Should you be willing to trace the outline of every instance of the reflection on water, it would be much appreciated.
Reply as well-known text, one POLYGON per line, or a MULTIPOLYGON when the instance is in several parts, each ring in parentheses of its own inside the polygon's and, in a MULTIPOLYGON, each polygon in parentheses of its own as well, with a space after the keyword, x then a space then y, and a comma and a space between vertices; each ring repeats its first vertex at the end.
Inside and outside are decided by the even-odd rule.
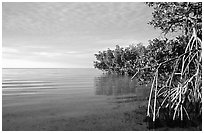
POLYGON ((85 92, 91 95, 93 94, 94 86, 94 77, 97 77, 101 75, 101 72, 95 69, 90 68, 71 68, 63 69, 59 68, 51 69, 40 69, 36 68, 38 69, 3 69, 2 72, 2 94, 5 95, 14 96, 36 94, 44 94, 42 95, 51 94, 67 94, 67 98, 69 95, 78 94, 84 95, 85 92))
POLYGON ((137 89, 136 87, 137 85, 137 81, 135 80, 131 81, 131 77, 126 76, 112 75, 106 74, 99 77, 95 78, 95 87, 96 89, 95 94, 98 95, 113 95, 115 96, 128 94, 132 94, 136 93, 137 89))
POLYGON ((146 96, 148 92, 142 87, 138 85, 136 80, 131 81, 131 77, 125 76, 114 75, 102 74, 102 72, 95 69, 79 68, 73 69, 75 68, 69 68, 67 69, 3 69, 2 74, 2 94, 11 96, 12 95, 17 95, 44 94, 42 95, 51 94, 67 94, 67 98, 70 95, 79 94, 83 96, 86 94, 92 95, 117 96, 127 96, 132 93, 134 96, 146 96))

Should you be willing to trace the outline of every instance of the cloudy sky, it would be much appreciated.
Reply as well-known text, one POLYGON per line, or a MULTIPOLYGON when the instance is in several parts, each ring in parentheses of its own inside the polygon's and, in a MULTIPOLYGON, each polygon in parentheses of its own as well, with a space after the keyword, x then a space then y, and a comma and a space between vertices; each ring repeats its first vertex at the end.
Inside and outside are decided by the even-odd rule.
POLYGON ((36 67, 43 68, 52 67, 66 68, 64 67, 73 68, 89 68, 93 67, 93 61, 95 60, 94 53, 96 53, 100 50, 105 50, 108 48, 114 48, 117 44, 125 47, 133 43, 137 43, 141 42, 147 44, 148 40, 159 36, 159 32, 151 27, 147 23, 151 18, 152 9, 148 7, 143 3, 67 3, 14 3, 8 2, 10 3, 3 3, 2 11, 2 27, 3 35, 2 44, 3 50, 2 59, 4 68, 12 67, 25 68, 36 67))

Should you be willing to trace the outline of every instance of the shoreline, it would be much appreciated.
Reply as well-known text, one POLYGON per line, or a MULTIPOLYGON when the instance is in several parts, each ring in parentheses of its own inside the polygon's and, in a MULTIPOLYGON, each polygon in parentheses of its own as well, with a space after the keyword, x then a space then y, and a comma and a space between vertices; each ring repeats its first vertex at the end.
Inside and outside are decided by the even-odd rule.
MULTIPOLYGON (((97 104, 94 104, 93 100, 87 102, 92 102, 88 104, 85 102, 85 103, 81 103, 81 100, 76 107, 70 103, 67 103, 62 101, 62 97, 65 98, 63 94, 60 99, 53 99, 53 97, 47 99, 42 97, 38 97, 38 100, 36 100, 32 103, 15 104, 11 106, 3 107, 2 120, 3 120, 2 131, 148 131, 153 129, 148 129, 148 123, 143 120, 145 119, 146 115, 147 100, 143 99, 129 100, 129 99, 122 99, 122 103, 120 98, 115 100, 111 98, 108 100, 108 104, 105 102, 108 99, 103 97, 97 97, 99 99, 98 102, 95 101, 97 104), (88 111, 83 110, 83 107, 81 108, 81 112, 77 112, 75 110, 70 108, 70 107, 76 108, 77 106, 81 106, 86 103, 87 106, 94 107, 88 111), (58 105, 56 105, 56 100, 59 100, 58 105), (45 100, 53 100, 53 101, 48 103, 48 101, 45 100), (43 98, 46 102, 42 103, 43 98)), ((164 130, 165 131, 199 131, 199 129, 195 127, 179 128, 179 127, 170 128, 170 127, 161 127, 162 128, 154 129, 159 131, 164 130)), ((93 99, 96 100, 94 96, 93 99)), ((2 98, 5 100, 5 97, 2 98)))
POLYGON ((14 98, 7 96, 3 96, 2 120, 2 130, 5 131, 68 131, 108 131, 143 130, 147 130, 145 123, 143 120, 143 113, 140 112, 143 110, 139 109, 146 104, 146 101, 125 102, 123 98, 121 103, 121 99, 117 99, 109 98, 101 96, 93 97, 82 97, 79 100, 79 96, 75 96, 78 100, 74 99, 75 104, 71 101, 67 101, 72 99, 67 99, 66 95, 59 95, 62 97, 54 96, 40 96, 17 96, 14 98), (133 114, 130 112, 135 110, 136 109, 137 118, 131 117, 133 114), (15 103, 12 101, 15 100, 15 103))

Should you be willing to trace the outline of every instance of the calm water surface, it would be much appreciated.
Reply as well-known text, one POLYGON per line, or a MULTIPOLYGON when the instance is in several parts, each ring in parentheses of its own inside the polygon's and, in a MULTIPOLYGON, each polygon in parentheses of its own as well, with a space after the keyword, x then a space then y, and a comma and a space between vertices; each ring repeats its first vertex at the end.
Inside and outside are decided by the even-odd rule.
POLYGON ((3 130, 24 130, 29 131, 36 130, 70 130, 70 128, 73 130, 85 129, 87 130, 92 127, 95 130, 108 130, 112 129, 112 123, 119 127, 121 121, 126 120, 126 112, 135 110, 136 106, 136 103, 140 103, 140 101, 137 102, 138 98, 143 97, 149 92, 142 87, 138 87, 136 81, 131 81, 131 77, 103 74, 102 72, 95 69, 3 69, 2 92, 2 123, 3 130), (79 121, 82 125, 77 125, 79 121), (98 126, 94 125, 98 122, 98 126), (100 123, 105 123, 105 126, 100 123), (119 119, 117 115, 121 116, 119 119), (71 121, 75 122, 73 125, 71 121))
POLYGON ((134 94, 138 93, 137 92, 136 81, 131 81, 130 79, 131 77, 124 76, 110 75, 103 74, 102 72, 95 69, 90 68, 83 68, 85 69, 78 68, 74 69, 71 68, 67 69, 3 69, 2 73, 3 73, 2 89, 2 93, 4 96, 21 95, 33 95, 40 94, 44 95, 55 94, 60 94, 60 93, 69 95, 69 94, 73 95, 78 94, 84 95, 87 94, 92 95, 115 96, 134 94))

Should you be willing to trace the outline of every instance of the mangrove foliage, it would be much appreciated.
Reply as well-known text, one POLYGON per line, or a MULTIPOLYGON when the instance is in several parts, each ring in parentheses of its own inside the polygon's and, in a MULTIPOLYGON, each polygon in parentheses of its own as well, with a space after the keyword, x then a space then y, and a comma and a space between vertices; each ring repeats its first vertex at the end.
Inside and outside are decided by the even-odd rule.
POLYGON ((171 120, 173 121, 178 120, 182 121, 187 120, 200 119, 202 116, 202 58, 201 54, 202 48, 202 2, 149 2, 145 4, 153 9, 152 16, 152 20, 150 20, 149 24, 156 28, 161 30, 163 38, 156 38, 149 41, 149 45, 145 47, 141 43, 136 45, 129 45, 129 47, 123 48, 117 45, 114 50, 109 49, 95 54, 97 61, 94 62, 94 67, 110 73, 125 74, 133 76, 132 79, 136 78, 145 83, 152 83, 147 109, 147 115, 154 123, 159 119, 171 120), (170 38, 169 35, 174 35, 174 38, 170 38))

